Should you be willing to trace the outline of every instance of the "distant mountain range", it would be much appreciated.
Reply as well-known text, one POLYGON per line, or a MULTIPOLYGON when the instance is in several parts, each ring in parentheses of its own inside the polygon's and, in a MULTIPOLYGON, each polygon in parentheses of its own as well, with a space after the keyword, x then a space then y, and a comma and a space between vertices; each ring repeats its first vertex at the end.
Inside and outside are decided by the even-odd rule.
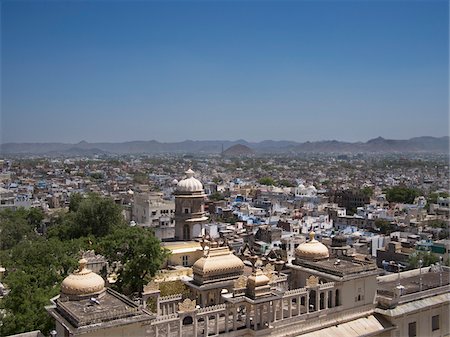
MULTIPOLYGON (((333 140, 300 143, 292 141, 277 141, 267 140, 260 142, 248 142, 244 140, 230 141, 213 140, 209 141, 197 141, 187 140, 182 142, 164 143, 153 140, 149 141, 135 141, 116 143, 90 143, 83 141, 76 144, 60 143, 6 143, 0 145, 0 154, 11 154, 60 155, 85 156, 115 154, 157 154, 166 153, 181 154, 185 153, 196 154, 206 154, 221 153, 223 149, 227 149, 236 145, 242 145, 257 154, 271 153, 282 154, 311 153, 431 153, 449 153, 449 137, 433 137, 425 136, 402 140, 393 140, 380 137, 365 142, 344 142, 333 140)), ((244 147, 238 147, 241 151, 244 147)), ((242 151, 249 153, 251 151, 242 151)))

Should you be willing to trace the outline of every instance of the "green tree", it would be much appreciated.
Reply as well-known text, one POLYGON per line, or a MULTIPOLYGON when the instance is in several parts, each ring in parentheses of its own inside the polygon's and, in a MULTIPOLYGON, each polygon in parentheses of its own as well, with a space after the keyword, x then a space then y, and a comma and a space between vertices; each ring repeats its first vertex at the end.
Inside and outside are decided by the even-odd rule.
POLYGON ((376 219, 375 221, 375 225, 379 230, 381 234, 389 234, 391 233, 393 229, 392 225, 389 221, 382 219, 376 219))
POLYGON ((2 210, 0 213, 0 232, 1 236, 0 243, 0 250, 5 250, 13 247, 25 238, 30 238, 36 236, 35 230, 38 219, 37 213, 33 210, 28 211, 24 208, 20 208, 14 211, 9 209, 2 210))
POLYGON ((216 193, 212 193, 209 197, 210 200, 216 201, 225 200, 225 198, 223 194, 219 192, 214 192, 216 193))
POLYGON ((259 184, 269 186, 275 185, 275 180, 270 177, 264 177, 258 180, 259 184))
POLYGON ((286 179, 283 179, 278 182, 278 183, 279 186, 284 187, 295 187, 295 184, 292 182, 286 179))
POLYGON ((116 285, 119 291, 129 294, 142 291, 145 284, 147 284, 159 269, 167 257, 167 251, 160 246, 160 242, 154 235, 150 229, 136 227, 118 228, 112 233, 101 239, 98 245, 97 252, 104 255, 110 261, 116 261, 121 263, 117 272, 118 277, 116 285))
POLYGON ((370 198, 371 197, 372 197, 374 192, 372 187, 369 187, 368 186, 364 187, 361 191, 361 193, 365 196, 370 198))
POLYGON ((417 251, 412 254, 408 257, 408 262, 410 269, 419 268, 420 262, 421 259, 422 261, 422 267, 427 267, 439 261, 439 257, 434 254, 430 252, 418 251, 417 251))
POLYGON ((37 237, 33 240, 23 240, 9 251, 0 251, 0 258, 7 271, 3 283, 11 290, 0 302, 0 336, 9 335, 38 329, 45 333, 49 331, 53 324, 44 307, 49 304, 49 299, 59 293, 60 285, 65 276, 75 267, 79 249, 87 246, 87 242, 82 240, 67 242, 62 242, 55 238, 48 240, 42 237, 37 237))
POLYGON ((409 188, 402 186, 396 186, 391 188, 386 191, 386 198, 388 202, 392 202, 405 203, 412 204, 417 196, 419 196, 419 191, 415 189, 409 188))
POLYGON ((113 232, 115 228, 126 226, 122 213, 122 208, 118 205, 114 203, 113 199, 101 197, 97 194, 92 193, 85 197, 75 194, 71 200, 70 210, 67 214, 59 213, 58 215, 59 219, 48 230, 48 237, 57 237, 63 240, 73 239, 90 236, 97 237, 101 237, 113 232))
POLYGON ((69 204, 69 211, 72 212, 76 212, 78 209, 79 205, 83 199, 83 195, 79 193, 73 193, 72 195, 71 193, 69 204))

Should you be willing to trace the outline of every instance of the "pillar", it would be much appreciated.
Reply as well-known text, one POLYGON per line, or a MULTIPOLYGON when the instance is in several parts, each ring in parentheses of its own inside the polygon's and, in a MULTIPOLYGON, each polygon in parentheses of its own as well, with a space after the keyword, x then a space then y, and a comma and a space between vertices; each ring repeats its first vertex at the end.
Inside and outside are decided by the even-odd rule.
POLYGON ((292 316, 292 298, 291 296, 288 300, 288 317, 291 318, 292 316))
POLYGON ((237 330, 237 310, 234 306, 233 311, 233 331, 237 330))
POLYGON ((329 295, 328 291, 325 291, 324 296, 324 308, 327 309, 328 309, 328 295, 329 295))
POLYGON ((320 292, 318 288, 316 291, 316 300, 315 311, 319 311, 320 309, 320 292))
POLYGON ((208 331, 209 325, 209 316, 207 315, 206 314, 204 322, 205 326, 205 336, 208 336, 209 330, 208 331))

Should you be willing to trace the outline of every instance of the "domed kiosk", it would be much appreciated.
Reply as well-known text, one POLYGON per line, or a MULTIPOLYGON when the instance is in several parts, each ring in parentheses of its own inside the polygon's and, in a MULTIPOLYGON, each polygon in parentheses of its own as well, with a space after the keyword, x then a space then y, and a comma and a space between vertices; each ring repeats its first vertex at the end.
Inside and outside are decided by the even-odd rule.
POLYGON ((189 169, 185 172, 187 177, 177 183, 175 194, 175 238, 178 240, 191 240, 201 235, 202 231, 203 225, 208 219, 205 215, 204 206, 204 199, 206 195, 204 192, 202 183, 194 177, 195 172, 189 169))
POLYGON ((98 296, 105 292, 105 282, 102 277, 86 268, 87 260, 83 258, 84 259, 79 260, 79 268, 71 274, 64 279, 61 285, 61 297, 67 297, 71 299, 80 299, 88 297, 98 296))
POLYGON ((223 302, 221 295, 224 289, 228 292, 232 292, 234 281, 244 274, 244 264, 242 260, 234 254, 227 245, 221 246, 215 241, 208 241, 203 238, 201 244, 204 252, 204 256, 197 260, 192 267, 193 271, 193 280, 187 284, 195 295, 201 305, 215 305, 223 302))
POLYGON ((295 249, 295 255, 296 259, 300 259, 309 260, 315 261, 329 258, 329 251, 327 247, 323 244, 315 239, 315 235, 314 231, 309 233, 310 239, 308 242, 301 244, 295 249))

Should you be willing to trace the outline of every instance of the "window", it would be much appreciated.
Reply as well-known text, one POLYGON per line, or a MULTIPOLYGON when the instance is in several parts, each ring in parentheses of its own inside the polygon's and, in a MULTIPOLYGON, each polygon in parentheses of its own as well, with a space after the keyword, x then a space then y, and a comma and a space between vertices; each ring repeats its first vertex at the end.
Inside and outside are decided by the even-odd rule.
POLYGON ((187 214, 189 213, 189 208, 184 208, 184 213, 187 214))
POLYGON ((408 329, 408 337, 415 337, 417 336, 416 331, 416 322, 411 322, 410 324, 409 322, 408 329))
POLYGON ((187 265, 188 267, 188 257, 189 256, 186 255, 182 256, 182 265, 186 267, 187 265))
POLYGON ((436 316, 432 316, 432 331, 440 330, 439 329, 439 315, 434 315, 436 316))
POLYGON ((157 212, 156 211, 152 211, 152 216, 156 216, 157 212))

